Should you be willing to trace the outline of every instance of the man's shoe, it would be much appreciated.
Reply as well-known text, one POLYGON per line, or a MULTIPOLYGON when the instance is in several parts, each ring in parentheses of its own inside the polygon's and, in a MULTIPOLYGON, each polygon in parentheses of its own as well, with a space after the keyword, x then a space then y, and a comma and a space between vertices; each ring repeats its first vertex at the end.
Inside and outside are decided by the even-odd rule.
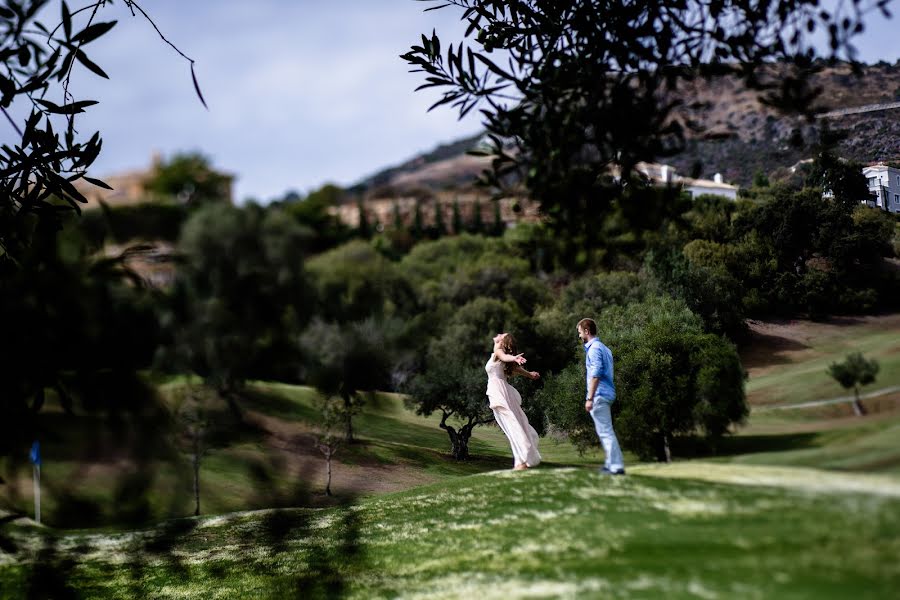
POLYGON ((608 468, 604 466, 600 471, 602 475, 625 475, 625 471, 624 469, 616 470, 611 470, 608 468))

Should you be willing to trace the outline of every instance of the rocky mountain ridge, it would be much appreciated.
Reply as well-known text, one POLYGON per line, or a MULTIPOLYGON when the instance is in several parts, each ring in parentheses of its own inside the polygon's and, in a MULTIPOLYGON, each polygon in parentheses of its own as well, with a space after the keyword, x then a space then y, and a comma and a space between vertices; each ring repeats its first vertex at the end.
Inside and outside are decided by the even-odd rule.
MULTIPOLYGON (((675 117, 696 123, 697 130, 689 132, 685 150, 678 155, 660 158, 659 162, 670 164, 681 174, 711 179, 715 173, 721 173, 726 181, 747 187, 757 172, 769 174, 810 157, 814 142, 822 125, 845 136, 836 148, 839 156, 865 163, 900 159, 900 108, 891 105, 900 101, 900 64, 881 63, 864 65, 860 77, 854 74, 849 65, 841 64, 824 68, 811 79, 812 85, 821 90, 815 105, 821 115, 842 109, 882 104, 888 108, 853 114, 822 116, 812 122, 802 117, 781 114, 734 78, 720 77, 710 80, 696 80, 680 87, 677 96, 681 103, 675 117)), ((470 190, 480 170, 489 167, 490 159, 466 155, 466 151, 476 145, 481 135, 456 140, 365 178, 348 190, 356 197, 387 197, 399 195, 418 195, 439 190, 470 190)))

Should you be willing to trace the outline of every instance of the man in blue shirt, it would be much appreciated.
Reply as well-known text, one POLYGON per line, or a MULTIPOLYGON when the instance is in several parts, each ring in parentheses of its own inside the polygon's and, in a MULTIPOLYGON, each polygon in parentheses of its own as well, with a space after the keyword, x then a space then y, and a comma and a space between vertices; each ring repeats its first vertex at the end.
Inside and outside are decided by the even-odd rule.
POLYGON ((597 324, 591 319, 585 318, 578 322, 577 327, 578 334, 583 343, 586 356, 586 374, 587 394, 585 400, 585 410, 592 416, 597 434, 604 449, 606 457, 602 472, 606 474, 625 475, 623 456, 613 427, 610 406, 615 399, 615 386, 613 378, 613 358, 610 350, 597 337, 597 324))

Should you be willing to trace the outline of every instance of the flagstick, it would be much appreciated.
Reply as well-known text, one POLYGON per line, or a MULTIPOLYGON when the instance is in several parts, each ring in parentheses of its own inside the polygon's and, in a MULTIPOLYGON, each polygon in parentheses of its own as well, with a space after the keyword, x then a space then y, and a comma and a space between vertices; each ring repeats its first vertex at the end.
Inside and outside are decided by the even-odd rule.
POLYGON ((38 524, 41 522, 40 503, 40 465, 34 464, 33 470, 35 509, 35 519, 38 524))

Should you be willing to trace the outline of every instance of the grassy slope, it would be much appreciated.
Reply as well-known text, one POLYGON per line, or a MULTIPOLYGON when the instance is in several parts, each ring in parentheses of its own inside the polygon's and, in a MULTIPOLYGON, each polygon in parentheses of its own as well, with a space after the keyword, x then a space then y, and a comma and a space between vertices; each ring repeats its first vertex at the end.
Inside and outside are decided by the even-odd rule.
POLYGON ((720 454, 716 461, 748 464, 793 465, 840 471, 867 472, 900 475, 900 447, 896 444, 900 436, 900 415, 894 407, 891 412, 860 418, 853 417, 838 419, 832 422, 822 421, 801 422, 795 419, 777 421, 773 418, 763 426, 750 426, 747 431, 723 442, 720 454))
MULTIPOLYGON (((326 505, 332 502, 322 496, 324 462, 313 446, 313 428, 316 418, 311 390, 302 387, 259 383, 252 386, 252 396, 245 405, 268 420, 224 438, 214 440, 200 468, 202 513, 213 514, 257 508, 326 505)), ((81 457, 69 457, 70 450, 107 435, 96 421, 86 420, 73 428, 69 419, 53 424, 53 411, 47 415, 58 434, 44 441, 44 518, 54 525, 117 523, 127 527, 127 523, 191 515, 193 504, 186 456, 137 466, 124 457, 85 464, 81 457), (145 506, 118 505, 113 499, 137 478, 147 485, 145 506)), ((400 490, 509 466, 510 456, 506 440, 496 427, 477 428, 471 446, 474 459, 461 464, 446 457, 448 441, 435 416, 423 418, 405 409, 399 397, 385 394, 370 402, 354 423, 361 442, 338 450, 333 488, 339 496, 364 496, 400 490)), ((900 425, 895 417, 881 415, 863 419, 823 419, 850 408, 845 406, 787 411, 754 411, 749 426, 720 446, 717 460, 760 464, 799 465, 840 470, 900 473, 900 453, 894 444, 900 425)), ((817 384, 804 384, 819 377, 834 395, 842 391, 824 375, 824 366, 855 348, 879 357, 882 367, 877 386, 896 377, 900 369, 890 361, 900 355, 899 317, 859 319, 838 325, 799 323, 778 327, 781 338, 765 337, 750 368, 749 397, 755 406, 774 391, 790 390, 805 401, 817 384)), ((597 464, 601 459, 599 451, 581 458, 569 444, 544 438, 540 446, 547 465, 597 464)), ((30 470, 20 471, 20 496, 15 504, 20 510, 31 512, 30 470)), ((177 381, 162 388, 167 396, 186 382, 177 381)), ((877 400, 890 409, 892 400, 877 400)))
POLYGON ((853 417, 849 404, 834 405, 790 410, 769 410, 768 404, 792 404, 842 396, 848 393, 826 374, 827 366, 856 350, 879 361, 880 369, 876 382, 862 392, 900 384, 900 314, 873 317, 845 318, 826 323, 803 321, 769 324, 755 324, 756 344, 743 353, 749 374, 747 390, 752 412, 749 422, 738 435, 724 441, 717 461, 750 464, 794 465, 833 470, 900 474, 900 450, 895 442, 900 436, 900 394, 895 393, 863 401, 872 414, 863 418, 853 417))
POLYGON ((839 324, 800 322, 781 328, 754 349, 747 388, 748 398, 752 405, 799 403, 848 395, 848 391, 841 387, 826 372, 830 364, 841 361, 851 352, 861 352, 868 358, 874 358, 879 362, 880 368, 876 381, 862 391, 900 385, 900 317, 896 315, 843 320, 848 324, 839 324))
MULTIPOLYGON (((349 509, 285 509, 179 521, 137 534, 71 535, 44 541, 44 564, 8 564, 0 569, 0 596, 6 597, 32 586, 32 591, 62 593, 71 585, 87 596, 133 598, 153 597, 254 598, 309 597, 342 594, 352 597, 605 598, 877 598, 890 597, 900 584, 900 485, 893 479, 733 465, 716 467, 686 463, 674 467, 637 467, 628 478, 604 478, 587 468, 546 469, 519 473, 504 471, 464 477, 396 494, 366 499, 349 509), (74 562, 54 561, 54 553, 65 547, 74 562)), ((34 535, 13 543, 38 544, 34 535)))
MULTIPOLYGON (((895 441, 900 435, 900 416, 887 400, 882 412, 865 418, 825 419, 817 411, 755 412, 747 429, 723 443, 718 457, 666 466, 635 465, 627 478, 602 479, 584 465, 596 464, 600 456, 579 457, 568 444, 542 440, 542 452, 549 467, 522 474, 488 470, 509 468, 509 454, 503 434, 493 428, 478 429, 471 447, 479 459, 461 465, 442 456, 448 443, 435 418, 424 419, 405 410, 399 398, 386 394, 370 404, 356 422, 362 443, 342 449, 343 471, 357 468, 371 479, 405 471, 410 491, 360 498, 352 508, 284 509, 169 521, 140 533, 62 533, 23 526, 0 531, 0 548, 19 547, 19 554, 0 556, 0 598, 29 590, 65 597, 65 585, 101 597, 284 597, 300 590, 356 596, 597 597, 889 597, 900 583, 900 456, 895 441), (833 471, 883 472, 881 476, 852 475, 833 471)), ((280 474, 272 451, 284 451, 268 431, 247 433, 212 451, 205 460, 203 476, 206 511, 289 505, 298 473, 280 474), (260 460, 273 467, 261 480, 257 469, 260 460)), ((295 436, 315 418, 309 389, 257 383, 253 406, 295 436)), ((844 353, 847 345, 834 337, 826 343, 811 334, 799 352, 775 365, 783 381, 801 381, 822 358, 806 351, 844 353)), ((844 329, 856 346, 883 342, 877 326, 865 324, 844 329)), ((88 478, 87 487, 97 487, 102 480, 88 478)))
MULTIPOLYGON (((42 441, 44 458, 42 510, 45 522, 60 527, 110 525, 129 527, 129 523, 185 516, 193 513, 192 480, 187 456, 183 454, 136 463, 135 452, 114 435, 119 425, 110 425, 92 417, 72 421, 51 408, 43 414, 49 432, 42 441), (129 503, 116 502, 116 497, 130 489, 140 500, 129 503), (93 458, 71 453, 73 448, 90 448, 93 458)), ((250 424, 225 435, 212 435, 201 465, 201 508, 204 515, 251 509, 294 506, 321 506, 335 503, 323 495, 325 481, 323 456, 314 448, 316 415, 313 390, 304 387, 266 383, 253 384, 244 405, 251 413, 250 424)), ((398 395, 384 394, 371 399, 353 423, 359 442, 338 448, 332 488, 340 499, 384 493, 511 466, 511 456, 506 438, 497 427, 478 427, 469 446, 474 459, 461 463, 448 458, 449 441, 436 416, 421 417, 406 409, 398 395)), ((546 462, 552 465, 575 465, 600 462, 599 450, 581 458, 570 444, 547 439, 540 445, 546 462)), ((19 496, 12 506, 31 514, 31 470, 23 468, 18 472, 19 496)), ((167 398, 186 382, 180 380, 160 387, 167 398)), ((211 420, 228 420, 227 410, 222 405, 220 414, 212 414, 211 420)))

